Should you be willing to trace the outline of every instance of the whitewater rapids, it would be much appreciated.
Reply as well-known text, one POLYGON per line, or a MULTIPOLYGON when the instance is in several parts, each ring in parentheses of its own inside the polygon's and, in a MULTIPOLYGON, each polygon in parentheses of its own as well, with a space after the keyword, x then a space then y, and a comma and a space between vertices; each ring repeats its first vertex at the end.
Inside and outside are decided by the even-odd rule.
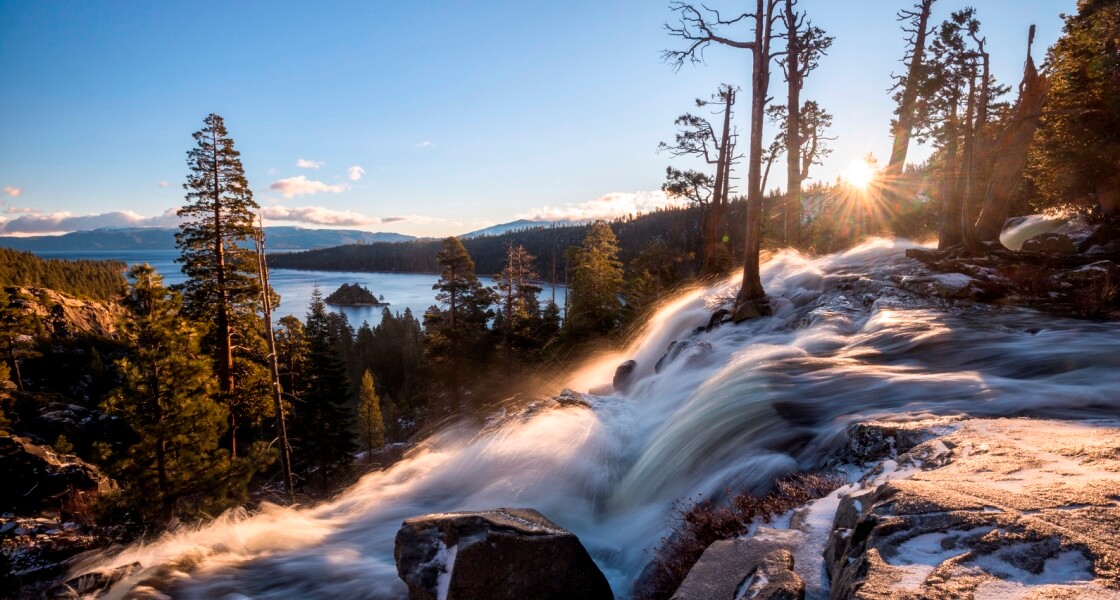
POLYGON ((258 513, 232 512, 203 527, 181 530, 79 566, 75 574, 141 563, 108 597, 247 598, 399 598, 408 595, 393 562, 393 540, 402 519, 430 512, 531 506, 579 536, 620 596, 626 596, 667 528, 672 501, 737 486, 763 491, 777 475, 818 467, 843 440, 844 425, 864 419, 910 419, 935 415, 1093 417, 1120 415, 1120 326, 1063 319, 1030 311, 949 305, 914 296, 891 285, 890 276, 920 268, 902 253, 912 242, 877 239, 843 253, 812 259, 790 252, 779 253, 763 268, 763 282, 772 299, 775 316, 697 334, 693 330, 706 324, 713 308, 735 294, 735 279, 687 292, 664 305, 624 351, 597 359, 573 374, 567 386, 582 393, 609 381, 618 363, 635 358, 637 381, 626 394, 587 396, 592 408, 570 407, 516 414, 482 432, 451 428, 433 437, 390 470, 367 475, 332 502, 311 508, 266 507, 258 513), (672 341, 689 339, 691 344, 658 374, 653 367, 672 341))

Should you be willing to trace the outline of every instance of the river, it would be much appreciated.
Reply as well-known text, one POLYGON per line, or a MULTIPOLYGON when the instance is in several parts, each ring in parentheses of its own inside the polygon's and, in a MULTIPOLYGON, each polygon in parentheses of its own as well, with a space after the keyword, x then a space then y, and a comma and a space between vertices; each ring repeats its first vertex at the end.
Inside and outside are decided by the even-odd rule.
POLYGON ((903 420, 932 415, 1026 415, 1062 418, 1114 417, 1120 413, 1120 324, 1077 321, 1025 310, 976 305, 943 306, 894 287, 890 278, 918 268, 903 252, 912 242, 879 239, 839 254, 813 258, 781 251, 763 267, 763 281, 776 312, 770 317, 696 333, 716 307, 735 294, 736 279, 689 291, 666 303, 621 351, 594 359, 572 372, 565 385, 582 393, 609 381, 616 365, 627 359, 637 360, 636 381, 628 392, 586 397, 591 405, 511 414, 485 431, 451 427, 427 440, 389 470, 369 474, 331 502, 308 508, 267 506, 257 513, 230 512, 209 525, 184 528, 114 554, 92 558, 74 572, 109 570, 136 562, 144 565, 112 590, 117 597, 157 588, 177 598, 401 598, 407 594, 393 561, 394 537, 403 519, 432 512, 532 506, 580 537, 619 595, 626 596, 667 527, 673 500, 717 493, 729 486, 763 491, 777 475, 819 467, 843 441, 845 425, 863 419, 903 420), (673 340, 689 340, 686 349, 657 374, 653 367, 673 340))
MULTIPOLYGON (((301 319, 305 318, 313 289, 317 284, 325 297, 344 283, 358 283, 368 288, 377 296, 383 296, 391 312, 402 314, 407 307, 418 320, 435 301, 433 287, 439 275, 420 273, 385 273, 272 269, 270 273, 270 284, 281 297, 280 307, 274 314, 275 320, 287 315, 293 315, 301 319)), ((148 263, 160 273, 167 284, 181 283, 185 278, 175 260, 179 255, 178 250, 144 250, 140 251, 44 251, 35 253, 44 258, 106 260, 119 260, 130 264, 148 263)), ((356 328, 364 321, 373 326, 380 324, 383 307, 356 306, 338 307, 328 307, 346 315, 350 323, 356 328)), ((566 289, 562 286, 556 286, 556 302, 563 307, 566 289)), ((547 286, 541 294, 542 304, 552 299, 552 288, 547 286)), ((494 284, 490 278, 483 278, 485 284, 494 284)))

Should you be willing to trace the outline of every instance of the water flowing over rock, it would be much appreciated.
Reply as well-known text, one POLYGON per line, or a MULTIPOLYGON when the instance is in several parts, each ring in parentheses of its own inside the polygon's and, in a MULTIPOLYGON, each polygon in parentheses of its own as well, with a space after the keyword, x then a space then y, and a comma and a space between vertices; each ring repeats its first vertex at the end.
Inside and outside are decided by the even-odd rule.
POLYGON ((1024 242, 1021 249, 1024 251, 1048 253, 1069 254, 1077 251, 1077 246, 1074 240, 1070 236, 1059 233, 1044 233, 1031 238, 1024 242))
POLYGON ((552 522, 535 510, 503 508, 489 511, 436 514, 406 520, 397 534, 394 553, 400 577, 408 584, 410 600, 461 600, 483 598, 494 600, 520 600, 525 598, 565 600, 572 598, 609 600, 613 597, 609 584, 575 535, 552 522))
MULTIPOLYGON (((567 406, 543 401, 539 409, 482 430, 456 424, 427 438, 392 468, 368 474, 333 501, 307 508, 266 507, 255 514, 233 513, 203 527, 184 529, 76 567, 72 576, 139 563, 143 566, 112 589, 123 597, 141 583, 177 598, 220 598, 236 594, 260 600, 286 600, 293 597, 402 598, 407 592, 393 561, 394 538, 403 520, 418 515, 500 506, 532 506, 576 534, 618 595, 626 597, 667 528, 674 500, 718 494, 730 487, 765 494, 776 477, 833 464, 850 425, 871 420, 892 422, 893 426, 933 416, 995 417, 1021 415, 1066 419, 1116 418, 1120 411, 1115 375, 1120 372, 1120 325, 1041 316, 1037 312, 927 297, 900 287, 895 277, 930 275, 929 270, 903 253, 919 245, 901 240, 875 239, 845 252, 814 258, 781 251, 763 266, 762 280, 771 300, 772 316, 699 332, 738 289, 737 277, 685 291, 666 302, 623 349, 587 362, 558 383, 587 401, 567 406), (628 394, 593 388, 611 382, 616 367, 627 359, 636 361, 628 394), (675 339, 696 342, 656 373, 656 362, 675 339), (152 584, 154 574, 170 569, 176 574, 169 584, 152 584), (711 349, 691 354, 703 341, 711 349)), ((793 564, 811 599, 829 596, 821 559, 836 510, 821 503, 798 523, 821 535, 815 551, 795 551, 793 564)))

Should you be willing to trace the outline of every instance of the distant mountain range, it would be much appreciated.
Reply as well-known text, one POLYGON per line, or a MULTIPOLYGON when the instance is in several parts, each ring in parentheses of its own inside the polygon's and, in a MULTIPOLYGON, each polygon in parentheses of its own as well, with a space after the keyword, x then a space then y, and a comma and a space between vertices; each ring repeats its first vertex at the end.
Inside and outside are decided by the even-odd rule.
MULTIPOLYGON (((102 228, 93 230, 78 231, 56 236, 0 237, 0 245, 18 250, 39 251, 139 250, 166 250, 175 249, 175 228, 102 228)), ((387 232, 369 232, 354 230, 312 229, 290 226, 265 227, 266 241, 268 250, 306 250, 352 244, 362 244, 378 242, 403 242, 417 239, 412 236, 387 232)))
POLYGON ((515 231, 538 228, 546 228, 554 226, 569 226, 582 224, 582 221, 570 220, 562 220, 546 221, 523 219, 496 225, 459 235, 458 237, 464 239, 471 239, 484 236, 497 236, 511 231, 515 231))

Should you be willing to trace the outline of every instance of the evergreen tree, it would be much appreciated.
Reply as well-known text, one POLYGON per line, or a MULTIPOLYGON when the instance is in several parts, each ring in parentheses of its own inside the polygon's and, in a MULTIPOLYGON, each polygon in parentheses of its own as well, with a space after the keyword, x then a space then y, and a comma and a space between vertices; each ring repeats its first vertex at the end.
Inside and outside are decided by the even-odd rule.
POLYGON ((500 314, 495 316, 493 327, 500 335, 507 372, 518 363, 531 363, 537 360, 541 348, 549 342, 552 337, 543 337, 550 332, 545 324, 538 297, 542 288, 535 282, 539 277, 533 266, 535 259, 523 246, 510 243, 507 249, 507 260, 502 272, 496 276, 495 296, 500 307, 500 314))
POLYGON ((465 367, 471 364, 483 364, 489 356, 491 347, 487 323, 495 315, 491 309, 492 295, 476 277, 473 261, 460 241, 453 236, 445 239, 437 257, 441 270, 441 277, 433 287, 437 292, 436 298, 444 308, 432 305, 424 315, 426 334, 425 353, 450 398, 450 407, 453 413, 459 412, 463 388, 475 378, 466 374, 465 367))
POLYGON ((298 438, 293 444, 298 446, 294 461, 315 470, 321 492, 326 493, 332 480, 349 468, 355 448, 352 430, 353 420, 347 401, 351 389, 345 367, 336 350, 336 341, 331 334, 330 319, 321 293, 317 286, 313 290, 306 321, 307 355, 306 369, 300 383, 293 427, 298 438))
POLYGON ((252 354, 261 354, 261 328, 256 311, 260 296, 256 257, 247 243, 254 239, 254 212, 259 208, 253 198, 237 151, 221 117, 212 113, 204 119, 204 127, 193 135, 197 145, 187 153, 189 172, 185 185, 187 203, 177 213, 183 220, 175 240, 182 255, 178 260, 187 279, 181 286, 184 299, 184 314, 208 326, 207 341, 212 350, 220 394, 230 405, 232 449, 236 453, 237 423, 258 417, 268 410, 267 377, 262 364, 252 365, 252 354), (239 355, 235 350, 235 339, 237 348, 246 350, 239 355), (244 393, 236 393, 239 385, 245 388, 244 393))
POLYGON ((367 460, 375 448, 382 448, 385 444, 385 427, 381 410, 380 399, 375 389, 373 376, 367 369, 362 377, 359 392, 359 402, 357 410, 360 433, 366 442, 367 450, 367 460))
POLYGON ((623 269, 618 257, 619 249, 616 236, 605 221, 597 221, 592 225, 576 255, 568 296, 570 306, 564 326, 566 336, 576 341, 599 335, 609 335, 619 327, 622 315, 622 304, 619 296, 623 288, 623 269))
POLYGON ((1066 17, 1064 34, 1051 49, 1048 56, 1050 88, 1031 158, 1030 176, 1041 195, 1040 208, 1073 208, 1114 218, 1120 217, 1120 76, 1120 6, 1113 0, 1079 0, 1077 13, 1066 17))
POLYGON ((214 383, 209 360, 200 353, 198 332, 181 315, 181 297, 165 288, 159 275, 148 265, 137 265, 128 272, 133 282, 124 303, 127 313, 119 327, 130 348, 130 355, 119 362, 124 382, 105 404, 106 413, 121 417, 135 432, 139 439, 114 461, 114 475, 126 485, 125 499, 149 522, 211 514, 245 500, 248 480, 252 471, 248 459, 231 459, 228 452, 218 447, 226 425, 226 409, 212 399, 214 383))

